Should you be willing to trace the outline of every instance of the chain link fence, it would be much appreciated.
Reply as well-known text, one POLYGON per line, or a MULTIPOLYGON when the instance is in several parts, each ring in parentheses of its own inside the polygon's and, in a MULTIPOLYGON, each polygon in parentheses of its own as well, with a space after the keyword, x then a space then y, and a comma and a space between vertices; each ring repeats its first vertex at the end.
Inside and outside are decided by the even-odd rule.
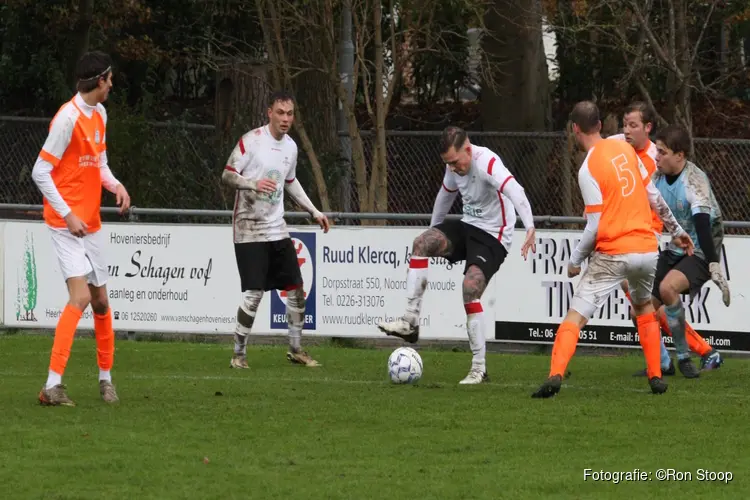
MULTIPOLYGON (((130 190, 135 206, 156 208, 231 209, 234 197, 220 183, 222 169, 236 138, 222 138, 213 125, 147 123, 111 121, 108 132, 108 155, 114 172, 130 190)), ((373 133, 362 132, 365 167, 352 166, 349 185, 342 187, 344 176, 336 177, 328 187, 330 193, 344 193, 330 201, 334 211, 368 211, 374 204, 362 204, 360 199, 374 192, 387 199, 387 211, 393 213, 430 213, 445 171, 439 156, 439 132, 409 132, 389 131, 387 135, 387 182, 370 179, 374 141, 373 133)), ((510 133, 478 132, 470 134, 471 142, 494 150, 526 190, 535 215, 579 216, 584 211, 577 183, 577 171, 583 156, 563 133, 510 133)), ((49 119, 0 117, 0 156, 3 174, 0 178, 0 203, 40 204, 42 199, 31 178, 31 171, 48 131, 49 119)), ((750 140, 699 139, 695 140, 695 162, 708 173, 727 220, 750 220, 750 140)), ((311 196, 316 197, 309 166, 301 149, 299 175, 311 196)), ((342 151, 351 151, 351 142, 348 137, 342 137, 342 151)), ((114 204, 111 195, 105 193, 105 204, 114 204)), ((460 202, 451 210, 460 213, 460 202)))

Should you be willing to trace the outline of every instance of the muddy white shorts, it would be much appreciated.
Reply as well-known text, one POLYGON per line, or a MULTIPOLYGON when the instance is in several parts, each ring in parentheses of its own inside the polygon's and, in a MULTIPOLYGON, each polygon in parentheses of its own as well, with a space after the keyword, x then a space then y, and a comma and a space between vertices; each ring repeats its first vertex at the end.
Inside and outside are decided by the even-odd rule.
POLYGON ((66 280, 73 277, 86 277, 89 283, 95 286, 100 287, 106 284, 108 277, 108 268, 103 254, 106 238, 104 231, 100 230, 86 235, 82 238, 74 236, 66 229, 52 228, 48 226, 50 230, 52 243, 64 278, 66 280))
POLYGON ((620 289, 621 284, 624 280, 628 280, 630 294, 635 305, 642 305, 650 301, 658 257, 658 252, 611 255, 596 252, 591 255, 588 266, 583 273, 574 294, 571 307, 583 316, 588 319, 602 306, 613 291, 620 289))

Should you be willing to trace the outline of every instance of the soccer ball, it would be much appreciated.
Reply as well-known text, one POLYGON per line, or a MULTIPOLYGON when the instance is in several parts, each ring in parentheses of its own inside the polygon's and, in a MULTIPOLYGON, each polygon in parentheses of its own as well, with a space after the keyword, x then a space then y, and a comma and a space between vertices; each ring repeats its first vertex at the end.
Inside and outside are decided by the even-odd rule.
POLYGON ((409 384, 417 382, 421 378, 423 371, 423 363, 421 357, 417 351, 409 347, 399 347, 392 352, 388 360, 388 373, 391 380, 394 384, 409 384))

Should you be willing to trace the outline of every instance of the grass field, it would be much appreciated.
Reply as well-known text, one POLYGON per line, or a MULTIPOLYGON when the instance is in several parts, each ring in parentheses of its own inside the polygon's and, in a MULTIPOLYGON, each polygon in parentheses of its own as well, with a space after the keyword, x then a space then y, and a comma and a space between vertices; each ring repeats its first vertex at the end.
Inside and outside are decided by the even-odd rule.
POLYGON ((549 357, 540 355, 488 355, 491 384, 469 387, 456 385, 467 370, 471 354, 422 349, 425 374, 416 386, 393 386, 386 380, 387 351, 326 346, 310 350, 325 366, 316 369, 289 365, 281 347, 249 347, 250 370, 234 371, 229 368, 230 345, 118 341, 114 377, 122 403, 112 408, 99 401, 93 339, 76 339, 65 380, 76 408, 44 408, 35 399, 46 376, 51 337, 0 335, 0 497, 10 499, 200 498, 409 499, 498 498, 667 498, 677 494, 690 498, 750 498, 750 435, 747 431, 750 361, 735 358, 697 380, 669 376, 670 388, 665 396, 650 395, 646 381, 630 374, 644 365, 640 356, 608 357, 578 356, 571 363, 572 376, 555 399, 537 401, 529 396, 547 374, 549 357), (583 481, 586 467, 598 471, 646 471, 652 480, 622 483, 583 481), (731 483, 699 481, 699 469, 733 472, 731 483), (692 481, 657 481, 657 469, 692 472, 692 481))

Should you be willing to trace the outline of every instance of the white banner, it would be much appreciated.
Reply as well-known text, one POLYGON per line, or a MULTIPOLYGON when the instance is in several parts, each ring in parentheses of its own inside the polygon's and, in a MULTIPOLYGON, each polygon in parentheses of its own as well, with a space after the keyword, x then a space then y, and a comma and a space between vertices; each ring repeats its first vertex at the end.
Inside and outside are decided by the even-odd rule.
MULTIPOLYGON (((338 227, 325 234, 317 230, 295 230, 291 235, 297 247, 307 295, 306 331, 330 336, 374 337, 383 336, 376 326, 381 319, 391 320, 403 314, 406 306, 406 276, 413 239, 425 230, 418 228, 366 228, 338 227)), ((429 282, 423 302, 420 333, 424 338, 445 339, 466 339, 464 310, 462 297, 463 263, 452 265, 443 259, 431 259, 428 272, 429 282)), ((284 311, 284 300, 280 292, 270 292, 270 302, 265 299, 256 318, 256 331, 286 330, 284 311), (270 306, 270 315, 263 307, 270 306)), ((487 331, 493 331, 495 318, 492 306, 494 299, 494 281, 488 285, 483 301, 487 331)))
MULTIPOLYGON (((104 224, 110 273, 108 289, 116 329, 129 331, 232 334, 241 295, 230 226, 194 225, 104 224)), ((403 314, 406 303, 405 279, 412 242, 425 228, 393 228, 334 227, 327 235, 308 226, 291 230, 307 292, 305 333, 329 336, 382 337, 375 324, 382 319, 392 319, 403 314)), ((537 253, 526 262, 519 256, 524 231, 517 230, 512 251, 485 291, 483 302, 489 338, 501 341, 551 343, 557 327, 568 309, 577 278, 569 280, 566 274, 568 259, 580 233, 568 231, 538 231, 537 253)), ((50 240, 49 229, 41 222, 8 222, 3 225, 2 278, 4 325, 22 328, 54 328, 68 296, 50 240)), ((750 251, 750 238, 727 237, 722 251, 723 263, 732 288, 732 305, 726 309, 714 284, 708 283, 692 302, 686 297, 687 320, 712 343, 726 350, 750 350, 750 330, 740 313, 749 307, 747 285, 733 277, 745 274, 739 255, 750 251)), ((461 287, 464 262, 453 265, 437 257, 430 260, 428 286, 423 303, 421 334, 426 339, 466 339, 461 287)), ((617 290, 581 334, 581 344, 638 346, 626 298, 617 290)), ((264 295, 253 330, 258 333, 286 334, 285 293, 272 290, 264 295)), ((94 327, 90 307, 80 327, 94 327)))
MULTIPOLYGON (((102 229, 106 235, 110 279, 107 286, 116 329, 132 331, 231 334, 241 296, 230 226, 216 226, 105 224, 102 229)), ((375 326, 381 318, 391 319, 403 314, 406 303, 405 280, 412 240, 423 230, 391 228, 335 228, 327 234, 311 229, 297 230, 292 233, 308 295, 305 328, 307 334, 366 337, 383 335, 375 326)), ((50 239, 49 230, 44 224, 33 222, 8 222, 4 231, 5 305, 7 326, 26 328, 54 328, 67 300, 67 292, 50 239)), ((425 338, 466 339, 461 289, 463 264, 452 266, 443 259, 433 259, 429 271, 431 281, 423 305, 421 333, 425 338)), ((284 292, 272 291, 265 294, 256 317, 254 332, 286 334, 284 292)), ((488 332, 494 328, 493 287, 491 282, 484 298, 488 332)), ((91 308, 85 314, 80 327, 93 328, 91 308)))
MULTIPOLYGON (((545 231, 538 233, 537 252, 533 259, 525 262, 513 253, 502 270, 502 282, 497 286, 496 339, 517 342, 552 342, 557 328, 567 312, 580 276, 573 279, 567 278, 567 265, 572 251, 580 238, 580 233, 572 231, 545 231)), ((703 286, 699 294, 691 300, 688 295, 683 295, 687 321, 710 343, 723 350, 750 350, 750 330, 742 313, 750 307, 748 284, 735 278, 747 274, 740 256, 750 252, 750 238, 726 236, 721 253, 722 266, 730 284, 732 298, 730 307, 724 306, 719 289, 710 281, 703 286)), ((580 343, 594 345, 633 346, 639 345, 630 314, 629 300, 620 289, 611 294, 580 335, 580 343)), ((518 238, 513 245, 521 244, 518 238)), ((667 236, 662 245, 669 241, 667 236)), ((672 338, 666 337, 667 344, 672 338)))
MULTIPOLYGON (((239 285, 231 242, 231 229, 216 226, 150 225, 106 224, 102 229, 106 235, 110 280, 107 287, 116 330, 179 332, 229 332, 233 330, 239 294, 239 285)), ((23 222, 8 222, 5 226, 5 294, 6 326, 54 328, 67 300, 68 295, 50 239, 49 229, 43 223, 23 222)), ((81 322, 82 328, 93 328, 92 312, 88 307, 81 322)))

